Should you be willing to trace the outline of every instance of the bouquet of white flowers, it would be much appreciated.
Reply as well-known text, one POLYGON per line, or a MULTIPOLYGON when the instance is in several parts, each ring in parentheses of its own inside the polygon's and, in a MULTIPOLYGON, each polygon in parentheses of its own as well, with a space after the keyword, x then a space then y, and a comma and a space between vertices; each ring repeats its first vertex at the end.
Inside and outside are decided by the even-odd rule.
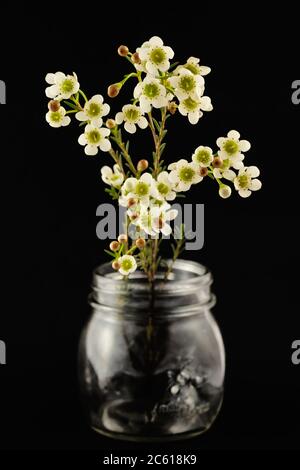
MULTIPOLYGON (((103 96, 98 94, 89 99, 80 87, 76 74, 66 75, 60 72, 46 74, 46 81, 50 86, 46 88, 46 96, 51 100, 48 104, 47 122, 53 127, 67 126, 71 123, 70 115, 74 114, 84 130, 77 141, 84 147, 85 155, 94 156, 100 151, 108 153, 114 161, 113 167, 105 165, 101 169, 102 180, 108 185, 107 192, 122 206, 126 208, 127 220, 125 233, 121 233, 117 240, 111 241, 109 253, 113 258, 112 267, 126 277, 138 268, 142 269, 147 275, 149 280, 153 281, 161 260, 159 255, 160 241, 173 235, 170 222, 176 218, 178 212, 169 204, 181 193, 188 191, 192 185, 199 184, 206 176, 216 182, 220 197, 227 198, 231 195, 231 187, 224 181, 231 181, 241 197, 245 198, 261 188, 261 183, 257 178, 260 172, 256 166, 244 166, 244 153, 250 149, 250 143, 246 140, 240 140, 240 134, 232 129, 226 136, 217 139, 217 151, 201 144, 195 149, 190 159, 181 159, 166 166, 161 158, 165 147, 166 128, 167 120, 175 115, 176 111, 187 118, 191 124, 196 125, 203 114, 213 109, 210 98, 204 95, 205 85, 204 77, 211 72, 209 67, 201 65, 199 59, 191 57, 183 64, 169 62, 174 58, 174 51, 158 37, 154 36, 131 54, 127 46, 119 46, 118 54, 128 60, 135 71, 124 76, 122 80, 109 86, 107 91, 110 98, 117 96, 125 84, 132 79, 136 81, 131 102, 123 106, 121 111, 112 118, 108 118, 110 107, 104 100, 103 96), (138 128, 144 130, 149 128, 153 137, 154 147, 151 164, 145 159, 139 160, 135 165, 129 150, 129 141, 122 136, 123 126, 126 134, 134 134, 138 128), (130 231, 129 226, 134 227, 134 237, 130 231)), ((184 229, 173 245, 173 263, 183 249, 184 229)), ((166 280, 171 271, 172 263, 166 269, 166 280)))

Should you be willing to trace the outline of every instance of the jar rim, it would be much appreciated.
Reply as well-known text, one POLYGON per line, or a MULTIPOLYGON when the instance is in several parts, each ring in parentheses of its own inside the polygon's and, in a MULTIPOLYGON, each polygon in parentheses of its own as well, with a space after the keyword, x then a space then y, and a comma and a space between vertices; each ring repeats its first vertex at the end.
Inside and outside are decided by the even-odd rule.
MULTIPOLYGON (((102 289, 120 292, 129 290, 141 293, 149 292, 150 289, 154 287, 156 293, 164 295, 171 295, 176 292, 176 296, 184 293, 186 296, 187 290, 192 292, 202 286, 209 285, 212 283, 212 276, 207 267, 197 262, 183 259, 177 259, 174 264, 172 273, 167 281, 164 281, 165 270, 158 270, 156 279, 153 286, 149 283, 145 273, 138 270, 131 274, 127 280, 120 274, 112 269, 111 263, 105 263, 95 268, 93 272, 93 288, 102 289)), ((165 262, 169 264, 173 261, 168 258, 165 262)))

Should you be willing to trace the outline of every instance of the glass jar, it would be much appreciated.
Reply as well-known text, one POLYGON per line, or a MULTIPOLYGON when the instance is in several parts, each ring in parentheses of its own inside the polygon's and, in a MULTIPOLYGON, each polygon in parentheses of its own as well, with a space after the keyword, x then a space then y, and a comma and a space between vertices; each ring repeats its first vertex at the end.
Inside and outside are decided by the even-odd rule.
POLYGON ((144 273, 136 271, 127 281, 118 273, 112 271, 110 264, 105 264, 94 270, 91 300, 92 314, 81 336, 79 358, 80 385, 85 407, 91 427, 100 433, 111 437, 135 441, 171 440, 191 437, 206 431, 215 419, 222 403, 225 362, 223 342, 219 329, 210 311, 216 300, 210 290, 212 279, 211 273, 203 266, 192 261, 178 260, 168 281, 163 281, 164 273, 159 271, 155 285, 150 285, 144 273))

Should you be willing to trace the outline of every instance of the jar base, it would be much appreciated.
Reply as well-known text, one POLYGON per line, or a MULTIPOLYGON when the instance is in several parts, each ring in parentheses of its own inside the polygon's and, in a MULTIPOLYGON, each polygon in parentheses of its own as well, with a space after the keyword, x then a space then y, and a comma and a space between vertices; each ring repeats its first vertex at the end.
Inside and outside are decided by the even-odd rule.
POLYGON ((103 430, 104 429, 99 429, 93 426, 90 426, 91 429, 98 434, 116 440, 134 442, 168 442, 192 439, 193 438, 203 434, 209 430, 213 423, 213 420, 209 426, 204 429, 200 430, 196 430, 188 432, 171 435, 152 436, 128 435, 130 434, 115 433, 103 430))
POLYGON ((117 440, 136 442, 164 442, 184 440, 188 440, 203 434, 208 431, 213 424, 218 415, 223 403, 223 394, 219 401, 217 406, 214 411, 214 415, 210 416, 210 420, 208 421, 201 427, 196 428, 181 432, 155 434, 151 434, 148 429, 149 434, 134 434, 123 432, 113 431, 106 429, 100 428, 95 425, 91 424, 90 428, 97 433, 110 438, 117 440))

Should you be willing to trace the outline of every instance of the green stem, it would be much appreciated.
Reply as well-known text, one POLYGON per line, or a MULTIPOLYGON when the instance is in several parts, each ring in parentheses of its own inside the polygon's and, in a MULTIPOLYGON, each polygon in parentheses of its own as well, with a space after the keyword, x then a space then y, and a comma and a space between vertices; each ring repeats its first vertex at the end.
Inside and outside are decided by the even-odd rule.
POLYGON ((80 89, 79 88, 79 92, 83 97, 86 103, 87 101, 88 103, 88 99, 84 92, 80 89))
POLYGON ((123 156, 127 163, 130 169, 134 176, 136 176, 138 172, 137 171, 135 167, 123 141, 118 137, 116 133, 114 135, 114 139, 116 143, 120 149, 123 155, 123 156))
POLYGON ((124 169, 123 166, 121 157, 118 157, 118 156, 114 149, 111 149, 109 152, 109 153, 112 157, 116 164, 118 164, 118 165, 121 170, 124 177, 125 178, 126 178, 126 174, 124 169))

